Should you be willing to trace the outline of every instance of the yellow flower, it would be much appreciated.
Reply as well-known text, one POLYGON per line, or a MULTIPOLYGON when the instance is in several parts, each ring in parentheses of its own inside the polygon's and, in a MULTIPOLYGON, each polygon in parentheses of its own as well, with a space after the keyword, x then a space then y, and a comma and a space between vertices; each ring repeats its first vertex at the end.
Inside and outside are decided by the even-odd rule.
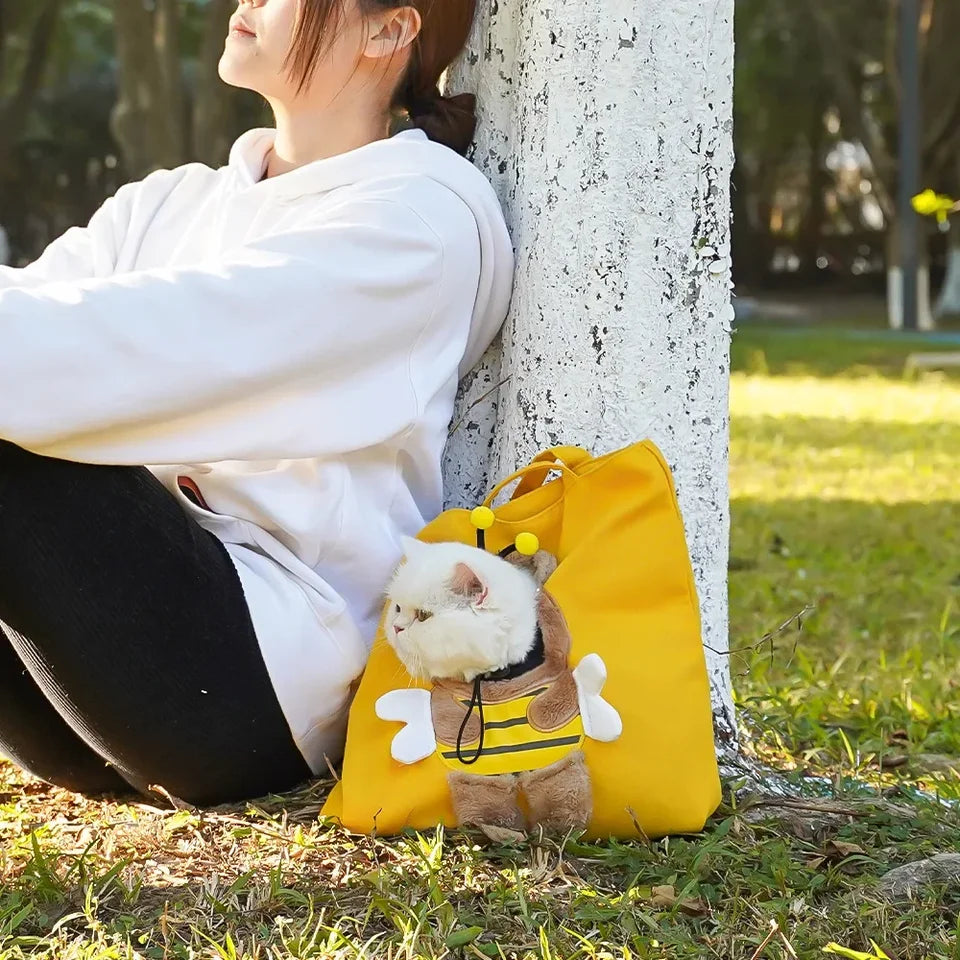
POLYGON ((913 207, 918 214, 925 216, 936 216, 938 222, 942 223, 946 221, 950 213, 954 212, 957 207, 956 201, 946 195, 938 194, 933 189, 928 189, 912 198, 913 207))

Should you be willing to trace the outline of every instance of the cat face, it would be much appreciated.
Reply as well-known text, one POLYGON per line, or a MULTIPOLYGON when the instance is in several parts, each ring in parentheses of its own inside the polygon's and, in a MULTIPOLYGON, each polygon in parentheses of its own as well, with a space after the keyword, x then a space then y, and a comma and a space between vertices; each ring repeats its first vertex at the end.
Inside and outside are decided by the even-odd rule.
POLYGON ((424 544, 412 539, 403 539, 407 560, 399 569, 388 591, 389 605, 385 621, 386 637, 411 676, 421 680, 446 678, 470 681, 476 676, 522 661, 535 643, 537 587, 531 575, 497 556, 459 543, 424 544))

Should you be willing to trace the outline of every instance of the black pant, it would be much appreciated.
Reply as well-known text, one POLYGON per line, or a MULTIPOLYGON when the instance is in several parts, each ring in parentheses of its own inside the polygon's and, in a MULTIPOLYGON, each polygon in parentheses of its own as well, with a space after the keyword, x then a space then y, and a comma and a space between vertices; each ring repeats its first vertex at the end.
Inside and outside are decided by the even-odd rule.
POLYGON ((40 778, 79 792, 96 793, 136 790, 148 794, 153 784, 194 804, 212 804, 250 798, 290 788, 309 777, 309 769, 295 745, 270 683, 235 568, 222 544, 188 517, 174 498, 146 469, 79 464, 42 457, 0 440, 0 627, 0 752, 40 778))

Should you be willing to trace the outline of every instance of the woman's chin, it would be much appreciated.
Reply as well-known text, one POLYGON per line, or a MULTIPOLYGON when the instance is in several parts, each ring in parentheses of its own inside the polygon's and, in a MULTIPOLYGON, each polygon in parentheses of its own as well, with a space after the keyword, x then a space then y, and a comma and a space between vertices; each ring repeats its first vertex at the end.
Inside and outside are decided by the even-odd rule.
POLYGON ((257 90, 257 85, 254 76, 254 71, 250 69, 249 63, 250 57, 238 56, 232 51, 228 49, 221 58, 218 65, 218 73, 221 80, 228 85, 242 89, 257 90))

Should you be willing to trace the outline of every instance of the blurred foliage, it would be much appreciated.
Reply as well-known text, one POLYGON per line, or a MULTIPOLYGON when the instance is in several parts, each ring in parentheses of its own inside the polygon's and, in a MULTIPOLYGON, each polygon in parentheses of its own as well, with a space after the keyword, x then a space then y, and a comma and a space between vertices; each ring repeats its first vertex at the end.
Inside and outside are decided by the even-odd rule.
MULTIPOLYGON (((233 0, 0 0, 0 223, 9 231, 16 261, 29 260, 66 227, 81 221, 122 181, 139 177, 154 168, 195 160, 216 164, 224 161, 230 143, 240 131, 266 118, 258 98, 232 91, 218 80, 216 69, 233 0)), ((897 54, 899 0, 808 0, 736 0, 734 259, 738 282, 759 285, 787 276, 802 284, 860 276, 880 290, 876 278, 895 249, 899 80, 897 54)), ((960 76, 953 66, 951 43, 960 31, 960 4, 955 0, 925 0, 921 3, 924 185, 952 195, 960 193, 960 76)), ((946 241, 930 223, 935 265, 943 266, 946 241)), ((950 235, 960 243, 960 228, 950 235)))
POLYGON ((264 105, 252 94, 230 90, 215 75, 233 0, 48 0, 23 5, 0 0, 0 223, 9 234, 15 264, 29 261, 69 226, 83 222, 122 182, 142 176, 152 168, 195 160, 216 164, 224 162, 229 144, 243 129, 266 120, 264 105), (174 144, 148 140, 143 131, 163 127, 156 117, 175 103, 174 144), (160 83, 142 73, 163 63, 170 44, 175 44, 176 69, 160 83), (151 143, 153 155, 144 156, 136 150, 141 141, 151 143), (158 100, 159 93, 170 93, 170 100, 158 100), (162 16, 166 16, 166 30, 159 29, 162 16))
MULTIPOLYGON (((849 274, 859 252, 862 272, 877 270, 887 256, 895 256, 900 82, 897 49, 899 30, 897 0, 810 0, 805 5, 782 0, 738 0, 736 7, 737 50, 735 88, 736 173, 734 253, 739 280, 758 283, 768 279, 778 247, 789 250, 793 262, 786 268, 808 283, 824 271, 849 274), (849 237, 849 255, 836 254, 842 245, 826 238, 849 237)), ((960 5, 954 0, 928 0, 922 5, 921 32, 924 184, 950 194, 960 188, 960 76, 952 66, 952 42, 960 28, 960 5)))

